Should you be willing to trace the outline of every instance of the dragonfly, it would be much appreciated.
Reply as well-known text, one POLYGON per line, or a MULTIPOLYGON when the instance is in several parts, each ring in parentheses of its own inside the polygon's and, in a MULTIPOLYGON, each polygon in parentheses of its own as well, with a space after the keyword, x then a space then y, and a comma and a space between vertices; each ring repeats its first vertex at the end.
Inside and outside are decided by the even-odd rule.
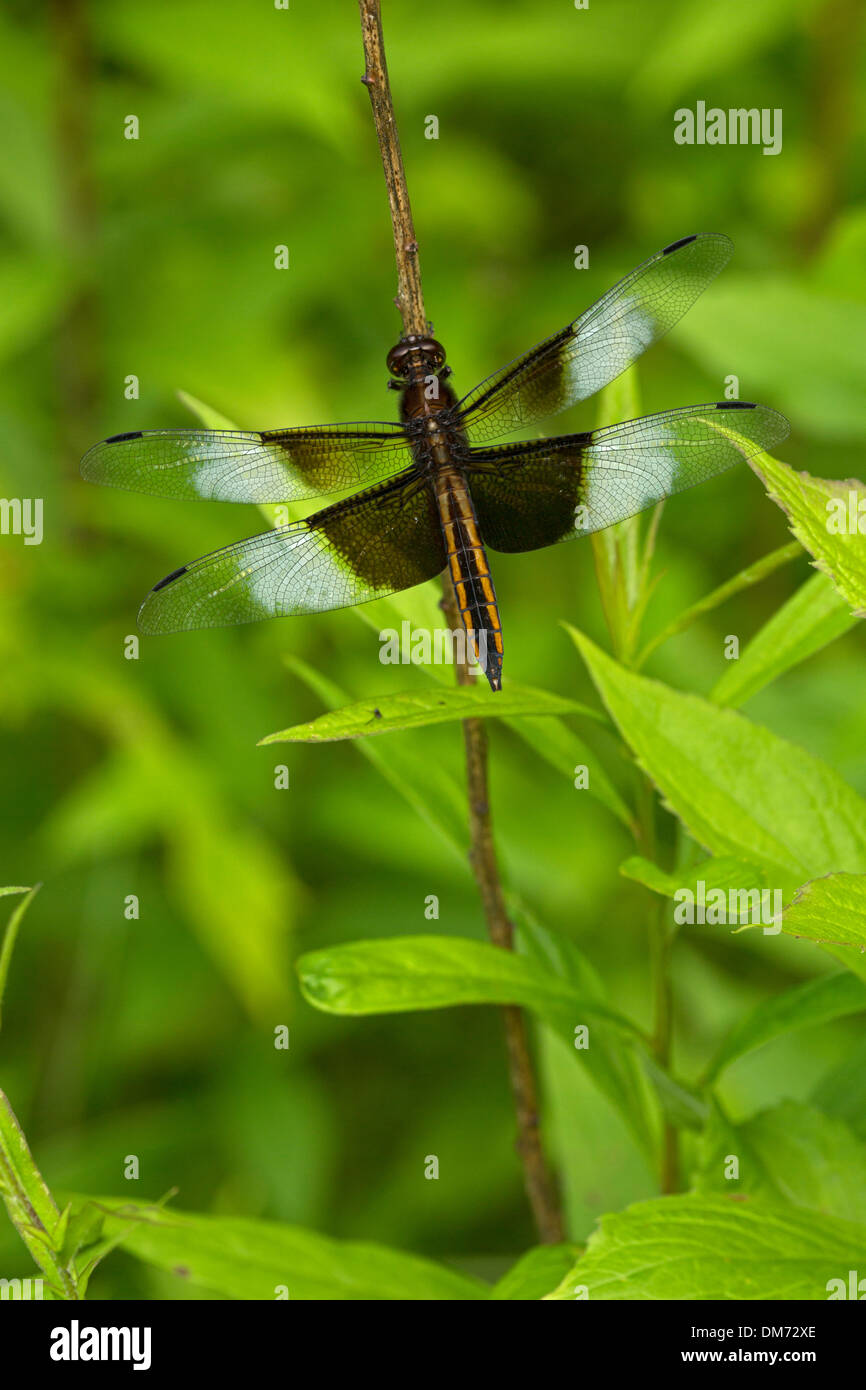
POLYGON ((94 446, 81 461, 83 477, 92 482, 168 498, 282 504, 355 490, 305 518, 241 540, 179 567, 155 585, 140 608, 139 628, 150 635, 329 611, 378 599, 449 573, 468 649, 495 692, 502 688, 503 629, 487 552, 525 553, 602 530, 780 443, 790 430, 786 418, 768 406, 732 400, 679 408, 580 433, 497 444, 490 442, 544 421, 603 389, 674 325, 727 264, 734 246, 724 234, 705 233, 683 237, 647 259, 573 321, 457 399, 443 345, 429 334, 405 334, 388 354, 389 386, 400 392, 400 420, 253 431, 192 428, 120 433, 94 446))

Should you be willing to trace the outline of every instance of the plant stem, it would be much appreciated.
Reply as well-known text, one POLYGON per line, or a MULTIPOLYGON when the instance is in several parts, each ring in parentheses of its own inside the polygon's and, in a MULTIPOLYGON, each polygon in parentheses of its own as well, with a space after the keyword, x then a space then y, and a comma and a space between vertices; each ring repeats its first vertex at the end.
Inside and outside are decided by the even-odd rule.
MULTIPOLYGON (((426 333, 427 321, 422 292, 418 248, 392 102, 382 35, 380 0, 359 0, 365 58, 364 82, 369 93, 387 187, 393 230, 398 279, 397 303, 405 335, 426 333)), ((523 1012, 516 1006, 503 1007, 510 1083, 515 1105, 518 1134, 516 1148, 523 1164, 525 1188, 541 1240, 550 1244, 563 1240, 563 1224, 557 1193, 542 1150, 537 1087, 523 1012)), ((488 790, 488 742, 483 720, 463 720, 466 755, 470 842, 469 859, 480 894, 491 942, 502 949, 513 950, 513 926, 507 913, 494 844, 488 790)), ((451 579, 443 579, 443 607, 451 630, 461 630, 451 579)), ((456 662, 457 682, 472 684, 475 679, 464 660, 456 662)))
POLYGON ((400 313, 405 334, 423 335, 427 330, 427 320, 423 301, 418 250, 390 88, 382 33, 380 0, 359 0, 365 61, 365 73, 362 79, 369 93, 385 178, 391 214, 398 278, 398 291, 395 301, 400 313))
POLYGON ((0 946, 0 1026, 2 1026, 2 1009, 4 992, 18 931, 23 917, 41 885, 38 884, 31 888, 5 890, 0 896, 6 896, 12 893, 21 893, 26 895, 14 910, 10 918, 0 946))
MULTIPOLYGON (((545 1159, 541 1139, 537 1085, 529 1049, 525 1018, 520 1007, 509 1005, 503 1008, 510 1083, 516 1111, 518 1136, 516 1146, 523 1165, 525 1189, 542 1243, 556 1243, 564 1239, 564 1229, 557 1191, 545 1159)), ((513 950, 514 929, 506 908, 493 837, 488 784, 488 742, 483 720, 471 719, 463 721, 466 758, 470 837, 469 861, 481 896, 490 940, 502 949, 513 950)), ((451 582, 444 580, 442 606, 451 630, 459 629, 459 616, 451 582)), ((464 660, 456 661, 457 683, 471 686, 475 677, 464 660)))

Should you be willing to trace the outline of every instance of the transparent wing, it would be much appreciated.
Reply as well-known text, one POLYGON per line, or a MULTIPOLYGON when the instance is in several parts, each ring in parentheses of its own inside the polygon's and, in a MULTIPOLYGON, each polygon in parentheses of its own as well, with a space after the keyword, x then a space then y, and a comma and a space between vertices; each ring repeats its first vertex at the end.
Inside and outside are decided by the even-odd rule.
POLYGON ((385 422, 256 432, 194 429, 136 432, 114 436, 94 446, 83 458, 80 471, 87 481, 174 499, 197 499, 260 503, 280 503, 318 496, 369 483, 402 470, 412 461, 407 433, 399 426, 385 422))
POLYGON ((431 579, 443 569, 447 560, 433 492, 412 474, 343 500, 301 521, 237 542, 179 569, 155 586, 140 608, 139 627, 147 634, 247 623, 265 618, 319 612, 369 601, 431 579))
POLYGON ((601 530, 688 488, 712 478, 736 464, 780 443, 790 431, 787 419, 771 408, 748 403, 724 402, 669 411, 582 434, 497 448, 472 450, 467 475, 483 541, 493 550, 517 552, 532 550, 601 530))
POLYGON ((481 383, 457 407, 472 440, 490 440, 560 412, 597 392, 621 374, 644 350, 665 334, 684 314, 729 261, 733 248, 730 239, 721 234, 699 234, 671 244, 636 268, 572 323, 481 383))

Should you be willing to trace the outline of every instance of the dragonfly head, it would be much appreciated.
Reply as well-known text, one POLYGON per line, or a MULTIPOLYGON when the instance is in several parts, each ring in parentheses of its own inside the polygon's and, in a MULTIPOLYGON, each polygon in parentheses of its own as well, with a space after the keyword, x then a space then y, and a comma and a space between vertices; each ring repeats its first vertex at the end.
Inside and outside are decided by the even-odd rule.
POLYGON ((388 370, 399 383, 404 384, 413 379, 423 376, 440 374, 445 362, 446 354, 441 344, 431 337, 419 335, 407 335, 390 350, 387 359, 388 370))

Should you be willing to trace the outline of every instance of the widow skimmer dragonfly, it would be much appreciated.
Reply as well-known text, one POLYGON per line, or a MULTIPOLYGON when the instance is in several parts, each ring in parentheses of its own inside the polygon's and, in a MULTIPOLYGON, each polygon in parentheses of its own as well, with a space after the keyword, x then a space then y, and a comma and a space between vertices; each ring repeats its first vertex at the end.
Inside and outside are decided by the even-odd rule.
POLYGON ((389 385, 401 391, 400 421, 256 431, 188 429, 118 434, 93 447, 82 461, 82 476, 94 482, 165 497, 279 504, 369 485, 304 519, 237 542, 179 568, 155 585, 140 609, 139 627, 149 634, 242 623, 267 617, 306 614, 362 603, 420 584, 449 569, 463 626, 493 691, 500 690, 503 650, 501 623, 486 551, 524 552, 599 531, 779 443, 789 433, 786 418, 768 407, 738 401, 693 405, 578 434, 493 446, 488 442, 566 409, 603 388, 675 324, 727 263, 734 247, 724 234, 702 234, 682 238, 646 260, 575 320, 457 400, 441 344, 430 336, 406 336, 388 353, 389 385))

